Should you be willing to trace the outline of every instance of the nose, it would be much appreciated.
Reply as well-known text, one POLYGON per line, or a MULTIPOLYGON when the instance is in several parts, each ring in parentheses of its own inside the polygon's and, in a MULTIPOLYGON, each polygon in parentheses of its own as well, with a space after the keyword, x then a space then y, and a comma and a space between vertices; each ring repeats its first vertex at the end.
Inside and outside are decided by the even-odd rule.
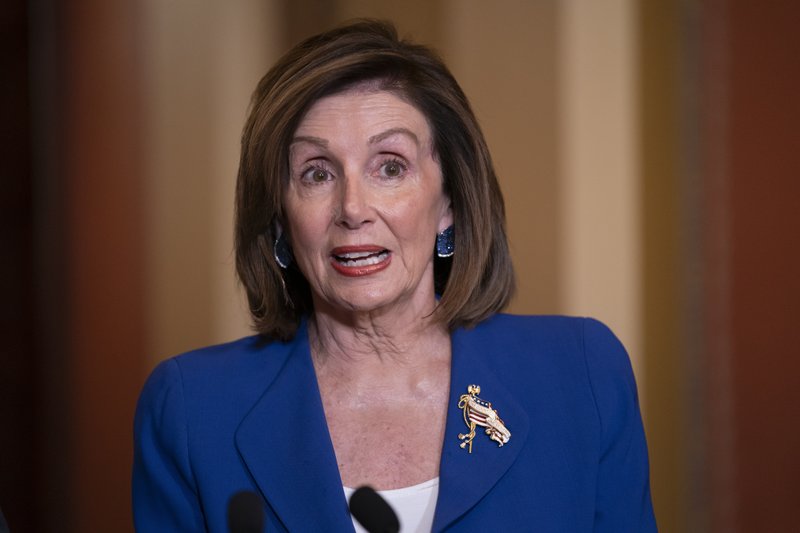
POLYGON ((337 225, 346 229, 357 229, 364 225, 372 222, 372 210, 370 204, 368 191, 365 188, 365 184, 359 178, 353 178, 349 177, 339 181, 339 199, 335 215, 335 221, 337 225))

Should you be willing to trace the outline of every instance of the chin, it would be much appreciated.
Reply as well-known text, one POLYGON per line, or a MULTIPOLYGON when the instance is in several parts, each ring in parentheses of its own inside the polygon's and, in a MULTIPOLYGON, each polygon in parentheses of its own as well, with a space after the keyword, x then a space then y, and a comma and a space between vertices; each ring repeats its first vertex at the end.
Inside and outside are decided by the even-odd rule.
POLYGON ((346 311, 360 312, 364 313, 373 312, 388 307, 397 302, 398 298, 393 298, 381 293, 362 293, 355 295, 345 295, 341 298, 339 307, 346 311))
POLYGON ((332 295, 333 297, 324 298, 328 304, 324 305, 334 313, 369 313, 379 311, 383 309, 389 309, 403 300, 403 295, 395 292, 380 288, 358 287, 350 287, 345 290, 338 290, 332 295))

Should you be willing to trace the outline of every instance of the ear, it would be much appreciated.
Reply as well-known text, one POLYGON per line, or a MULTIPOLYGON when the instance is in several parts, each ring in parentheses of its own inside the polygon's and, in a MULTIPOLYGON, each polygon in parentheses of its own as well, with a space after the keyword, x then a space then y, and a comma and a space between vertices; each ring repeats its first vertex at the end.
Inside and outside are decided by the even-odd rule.
POLYGON ((453 225, 453 215, 451 202, 449 197, 445 196, 443 204, 442 214, 441 214, 437 232, 440 233, 449 227, 453 225))
MULTIPOLYGON (((275 218, 273 222, 273 234, 275 239, 281 238, 279 237, 284 234, 284 229, 283 225, 279 219, 275 218)), ((288 235, 287 233, 287 237, 288 239, 288 235)))

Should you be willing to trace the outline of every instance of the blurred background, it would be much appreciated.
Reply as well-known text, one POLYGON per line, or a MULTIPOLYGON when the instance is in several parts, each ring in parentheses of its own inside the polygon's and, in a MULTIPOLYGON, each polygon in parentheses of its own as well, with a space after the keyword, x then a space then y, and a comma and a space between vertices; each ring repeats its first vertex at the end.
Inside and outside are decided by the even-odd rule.
POLYGON ((773 532, 795 530, 800 476, 800 78, 800 4, 776 0, 408 0, 404 1, 326 0, 6 0, 1 13, 3 186, 0 195, 2 347, 0 351, 0 505, 14 532, 132 531, 129 482, 132 454, 132 418, 139 389, 153 365, 169 355, 248 334, 248 318, 233 274, 232 203, 240 134, 252 89, 271 63, 298 40, 349 18, 367 16, 394 19, 401 33, 438 49, 468 94, 488 138, 507 203, 510 238, 520 286, 512 312, 593 315, 609 324, 628 347, 636 371, 651 456, 651 484, 659 527, 666 532, 773 532))

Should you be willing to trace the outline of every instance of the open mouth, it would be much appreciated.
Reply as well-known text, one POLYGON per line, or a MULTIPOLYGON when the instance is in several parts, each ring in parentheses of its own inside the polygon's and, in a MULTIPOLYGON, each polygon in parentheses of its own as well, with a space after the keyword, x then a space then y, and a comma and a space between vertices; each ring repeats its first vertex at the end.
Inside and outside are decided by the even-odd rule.
POLYGON ((387 259, 389 254, 388 250, 382 250, 378 252, 350 252, 342 254, 338 254, 333 256, 335 260, 344 266, 349 267, 361 267, 375 265, 387 259))
POLYGON ((334 269, 343 274, 349 276, 361 276, 371 274, 387 267, 391 259, 391 253, 389 250, 373 246, 366 247, 340 247, 332 250, 331 257, 331 263, 334 269))

